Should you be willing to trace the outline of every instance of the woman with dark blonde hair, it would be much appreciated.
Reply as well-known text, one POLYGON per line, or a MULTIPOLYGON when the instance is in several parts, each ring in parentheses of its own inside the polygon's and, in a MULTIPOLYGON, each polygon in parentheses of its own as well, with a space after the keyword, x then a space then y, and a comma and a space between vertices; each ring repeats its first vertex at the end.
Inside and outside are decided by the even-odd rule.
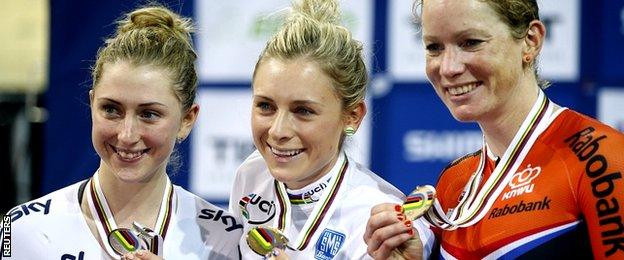
POLYGON ((145 249, 168 259, 239 259, 238 242, 243 227, 234 217, 178 186, 172 184, 167 174, 167 166, 175 146, 189 135, 199 112, 199 107, 194 102, 197 84, 195 65, 196 56, 190 37, 191 21, 161 6, 149 6, 132 11, 119 21, 117 31, 99 50, 93 70, 93 86, 89 93, 92 122, 92 142, 101 160, 92 177, 15 208, 8 213, 12 221, 12 257, 19 259, 120 259, 124 253, 145 249), (33 206, 41 205, 43 210, 29 211, 33 206))
MULTIPOLYGON (((426 48, 426 71, 433 88, 455 118, 463 122, 477 122, 483 133, 483 149, 456 160, 443 170, 436 187, 438 199, 424 216, 433 227, 440 245, 440 256, 446 259, 551 259, 624 258, 624 208, 619 206, 624 200, 624 182, 621 174, 624 170, 624 134, 584 115, 558 105, 548 99, 542 89, 548 85, 537 76, 537 61, 547 30, 540 19, 536 0, 420 0, 416 5, 420 10, 423 41, 426 48)), ((402 222, 392 217, 393 204, 380 204, 371 213, 365 237, 370 255, 377 259, 396 258, 417 258, 418 238, 402 231, 402 222)))

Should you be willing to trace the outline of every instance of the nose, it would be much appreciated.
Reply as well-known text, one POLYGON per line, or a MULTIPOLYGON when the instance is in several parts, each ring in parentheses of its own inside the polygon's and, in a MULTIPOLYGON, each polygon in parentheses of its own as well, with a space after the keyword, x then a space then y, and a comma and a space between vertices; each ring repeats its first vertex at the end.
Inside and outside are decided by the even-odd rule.
POLYGON ((440 67, 440 74, 444 77, 449 78, 453 78, 463 73, 465 69, 465 65, 461 58, 460 50, 456 50, 455 48, 447 48, 442 54, 442 59, 440 67))
POLYGON ((271 126, 268 132, 270 138, 276 141, 285 141, 291 138, 293 134, 293 127, 289 113, 286 111, 278 111, 272 119, 271 126))
POLYGON ((120 126, 121 128, 118 133, 118 140, 123 143, 126 144, 131 144, 135 143, 139 141, 138 125, 137 119, 133 117, 129 116, 126 116, 120 126))

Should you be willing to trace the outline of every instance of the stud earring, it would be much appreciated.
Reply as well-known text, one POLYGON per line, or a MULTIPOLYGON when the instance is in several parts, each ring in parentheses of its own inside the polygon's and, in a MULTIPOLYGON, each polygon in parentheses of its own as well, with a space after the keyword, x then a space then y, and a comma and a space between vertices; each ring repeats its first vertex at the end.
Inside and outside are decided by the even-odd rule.
POLYGON ((356 131, 353 127, 349 126, 347 126, 344 130, 345 135, 348 136, 352 136, 354 135, 356 131))
POLYGON ((531 57, 530 55, 526 55, 523 57, 523 61, 526 63, 530 63, 531 61, 531 57))

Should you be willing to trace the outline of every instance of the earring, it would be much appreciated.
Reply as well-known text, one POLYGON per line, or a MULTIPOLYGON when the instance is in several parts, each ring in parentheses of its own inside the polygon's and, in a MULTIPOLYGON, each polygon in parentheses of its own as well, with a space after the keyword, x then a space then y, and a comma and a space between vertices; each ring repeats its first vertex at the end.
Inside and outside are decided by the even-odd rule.
POLYGON ((530 55, 526 55, 523 57, 523 61, 526 63, 530 63, 531 61, 531 57, 530 55))
POLYGON ((356 131, 353 127, 349 126, 347 126, 344 130, 345 135, 348 136, 352 136, 354 135, 356 131))

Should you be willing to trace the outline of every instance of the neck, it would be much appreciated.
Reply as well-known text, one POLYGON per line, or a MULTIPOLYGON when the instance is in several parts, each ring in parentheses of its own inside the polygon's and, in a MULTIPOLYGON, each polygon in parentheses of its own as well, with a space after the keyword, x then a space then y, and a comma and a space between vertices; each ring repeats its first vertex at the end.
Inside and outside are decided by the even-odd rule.
POLYGON ((158 173, 147 180, 138 182, 129 182, 121 180, 115 176, 115 174, 105 169, 105 167, 99 167, 99 177, 100 187, 105 197, 109 207, 119 227, 130 227, 134 220, 148 227, 153 227, 156 221, 159 212, 162 199, 166 187, 167 177, 165 173, 158 173))
POLYGON ((507 100, 504 101, 502 105, 493 110, 493 115, 485 120, 480 120, 478 123, 484 135, 486 143, 495 156, 502 156, 511 143, 514 137, 536 101, 538 96, 538 90, 535 83, 514 88, 519 91, 513 91, 507 100))

